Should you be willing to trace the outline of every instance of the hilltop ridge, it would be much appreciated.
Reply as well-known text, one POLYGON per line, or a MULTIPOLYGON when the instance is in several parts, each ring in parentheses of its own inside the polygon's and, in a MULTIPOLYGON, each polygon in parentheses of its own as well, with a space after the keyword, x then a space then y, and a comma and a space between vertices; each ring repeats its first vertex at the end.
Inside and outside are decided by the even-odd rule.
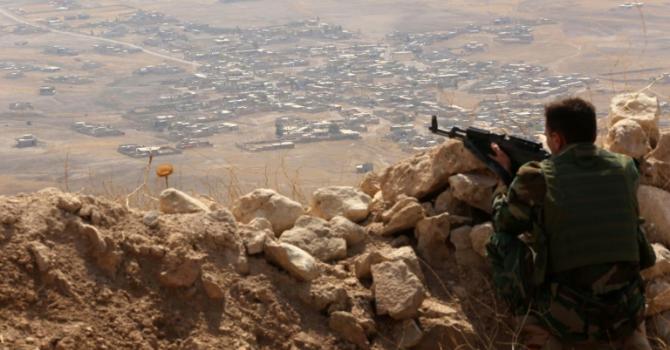
MULTIPOLYGON (((490 200, 497 180, 459 141, 447 140, 440 145, 414 155, 377 173, 369 173, 359 186, 329 186, 315 190, 308 208, 272 189, 257 189, 240 197, 228 208, 199 195, 190 195, 176 189, 165 189, 158 200, 159 211, 139 210, 117 201, 50 188, 33 193, 0 198, 0 349, 399 349, 436 349, 440 348, 505 349, 517 341, 518 332, 504 305, 494 297, 484 247, 492 233, 490 200)), ((670 282, 670 207, 670 131, 658 129, 659 111, 657 98, 638 93, 616 96, 612 101, 605 147, 640 159, 643 183, 638 194, 646 229, 659 258, 656 265, 643 273, 648 283, 648 330, 656 349, 669 342, 670 282)))

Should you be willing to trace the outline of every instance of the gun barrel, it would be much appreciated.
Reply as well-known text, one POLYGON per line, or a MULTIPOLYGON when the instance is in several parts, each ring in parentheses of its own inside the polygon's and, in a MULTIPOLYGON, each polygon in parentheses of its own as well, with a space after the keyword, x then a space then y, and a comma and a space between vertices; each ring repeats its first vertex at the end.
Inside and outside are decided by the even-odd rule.
POLYGON ((431 124, 429 128, 430 131, 435 134, 446 137, 464 139, 466 135, 465 131, 457 127, 452 127, 452 129, 448 131, 446 130, 440 129, 438 125, 437 116, 433 115, 431 119, 431 124))

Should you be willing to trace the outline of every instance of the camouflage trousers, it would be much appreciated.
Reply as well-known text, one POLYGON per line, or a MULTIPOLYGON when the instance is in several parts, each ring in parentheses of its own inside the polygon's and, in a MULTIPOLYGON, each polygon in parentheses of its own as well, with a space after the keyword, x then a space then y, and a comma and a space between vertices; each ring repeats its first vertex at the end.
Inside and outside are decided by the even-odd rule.
POLYGON ((495 233, 487 246, 487 253, 492 266, 494 283, 498 296, 507 302, 517 317, 529 317, 537 321, 536 324, 546 330, 564 344, 590 342, 603 342, 608 343, 617 342, 630 336, 643 321, 645 302, 641 281, 632 281, 629 286, 603 296, 597 296, 572 290, 566 286, 548 281, 538 287, 531 283, 534 268, 532 252, 526 244, 514 236, 503 233, 495 233))

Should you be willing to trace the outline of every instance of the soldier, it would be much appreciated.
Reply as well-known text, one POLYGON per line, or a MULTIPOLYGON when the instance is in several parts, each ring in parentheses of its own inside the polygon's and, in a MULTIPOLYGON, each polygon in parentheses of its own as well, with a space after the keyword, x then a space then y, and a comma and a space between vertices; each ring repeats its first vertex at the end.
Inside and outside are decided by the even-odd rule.
MULTIPOLYGON (((636 194, 639 175, 635 161, 626 156, 609 152, 594 145, 597 131, 595 110, 593 105, 579 98, 570 98, 545 106, 545 133, 552 156, 545 161, 528 163, 522 166, 508 189, 501 185, 496 192, 493 204, 495 233, 486 248, 493 267, 494 284, 499 295, 509 303, 513 312, 523 324, 524 342, 529 349, 650 349, 644 327, 645 298, 640 270, 655 264, 655 255, 642 230, 636 194)), ((494 144, 495 160, 510 171, 510 160, 498 146, 494 144)))

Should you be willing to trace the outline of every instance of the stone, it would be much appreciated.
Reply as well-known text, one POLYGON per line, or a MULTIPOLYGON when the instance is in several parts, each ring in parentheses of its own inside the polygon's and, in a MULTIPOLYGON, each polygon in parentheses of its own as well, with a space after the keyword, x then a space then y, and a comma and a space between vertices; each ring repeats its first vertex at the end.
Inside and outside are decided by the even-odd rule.
POLYGON ((659 104, 658 98, 647 95, 644 93, 626 93, 615 96, 611 101, 609 116, 609 127, 615 126, 620 120, 627 119, 637 122, 641 126, 645 133, 649 138, 649 143, 653 148, 658 141, 659 135, 658 124, 661 110, 659 104))
POLYGON ((466 249, 462 250, 458 250, 454 252, 454 256, 458 265, 483 271, 488 268, 488 263, 486 259, 472 249, 466 249))
POLYGON ((420 329, 415 320, 412 319, 408 319, 396 325, 394 332, 396 340, 398 347, 402 349, 406 349, 411 348, 415 346, 420 342, 423 337, 423 331, 420 329))
POLYGON ((79 233, 88 239, 93 253, 100 253, 104 252, 108 249, 106 240, 96 227, 91 225, 85 224, 79 222, 79 233))
POLYGON ((316 190, 313 194, 311 208, 313 215, 329 220, 336 216, 343 216, 354 222, 359 222, 367 218, 369 214, 369 209, 372 198, 368 195, 353 187, 347 186, 331 186, 316 190))
POLYGON ((300 280, 306 281, 310 281, 318 277, 320 273, 316 260, 307 252, 291 244, 280 242, 275 242, 271 240, 266 240, 264 250, 265 255, 268 260, 278 265, 300 280))
POLYGON ((390 246, 394 248, 398 248, 406 246, 410 246, 412 242, 411 241, 409 237, 403 234, 402 234, 398 236, 397 236, 390 242, 389 243, 390 246))
POLYGON ((346 240, 333 234, 329 226, 328 222, 320 218, 305 215, 300 217, 296 222, 294 227, 288 230, 283 232, 279 239, 280 242, 289 243, 304 250, 316 258, 325 262, 347 258, 347 247, 346 240))
POLYGON ((385 235, 391 235, 406 230, 414 228, 418 222, 424 218, 425 216, 423 208, 413 197, 411 200, 399 200, 393 207, 383 214, 383 218, 389 218, 384 220, 385 224, 382 234, 385 235))
POLYGON ((449 213, 444 213, 439 215, 425 218, 418 222, 415 228, 414 234, 417 240, 417 251, 424 259, 433 264, 444 261, 449 254, 446 243, 449 236, 451 222, 449 213))
POLYGON ((209 273, 203 273, 201 277, 202 286, 205 292, 210 299, 220 300, 225 298, 225 292, 215 276, 209 273))
POLYGON ((251 228, 259 231, 262 230, 271 230, 272 232, 273 228, 272 223, 268 220, 264 218, 260 217, 257 217, 250 221, 247 225, 247 226, 251 228))
POLYGON ((658 279, 648 283, 645 289, 645 295, 647 298, 652 299, 659 295, 660 295, 669 290, 670 290, 670 283, 662 279, 658 279))
POLYGON ((655 149, 653 150, 646 156, 641 165, 642 183, 660 188, 670 192, 670 131, 664 131, 661 135, 658 143, 655 149))
POLYGON ((325 282, 319 279, 319 283, 311 283, 298 286, 298 296, 305 304, 309 305, 317 311, 326 311, 330 313, 337 311, 347 310, 351 308, 351 299, 347 292, 346 286, 340 281, 329 281, 325 282))
POLYGON ((434 299, 426 298, 422 304, 420 310, 420 317, 429 318, 457 317, 461 314, 458 310, 448 305, 438 301, 434 299))
POLYGON ((180 263, 175 263, 173 267, 168 267, 168 269, 160 273, 159 277, 159 281, 163 286, 172 288, 189 287, 196 282, 201 273, 201 267, 205 254, 191 254, 181 259, 177 259, 180 263))
POLYGON ((146 226, 150 228, 154 228, 158 227, 159 223, 160 213, 157 211, 148 211, 143 217, 143 222, 146 226))
POLYGON ((643 185, 638 188, 638 199, 640 210, 640 216, 645 219, 648 223, 653 224, 654 230, 648 231, 648 238, 651 243, 661 243, 670 247, 670 193, 658 188, 643 185))
POLYGON ((57 201, 57 207, 62 210, 69 213, 74 214, 78 212, 82 208, 82 203, 80 199, 75 196, 71 194, 67 193, 59 193, 57 201))
POLYGON ((32 254, 34 258, 37 269, 40 273, 44 273, 51 269, 52 265, 52 255, 49 248, 43 244, 37 241, 33 241, 28 245, 28 249, 32 254))
POLYGON ((239 222, 247 224, 256 218, 263 218, 268 220, 272 225, 273 232, 278 236, 284 231, 291 228, 299 217, 304 214, 304 210, 301 204, 277 193, 270 189, 257 189, 237 199, 232 211, 235 217, 239 222))
POLYGON ((486 247, 494 231, 493 224, 489 222, 474 226, 470 232, 470 238, 472 245, 472 249, 482 257, 486 257, 486 247))
POLYGON ((371 276, 371 267, 376 264, 388 261, 397 261, 399 260, 405 262, 411 271, 423 281, 424 279, 419 259, 410 245, 396 249, 385 249, 368 252, 358 257, 354 262, 354 271, 357 278, 362 279, 367 278, 371 276))
POLYGON ((438 195, 434 202, 433 209, 434 215, 438 215, 444 213, 448 213, 452 215, 459 215, 467 217, 471 217, 472 208, 466 203, 462 201, 454 196, 454 189, 450 187, 438 195))
POLYGON ((161 212, 167 214, 181 214, 201 212, 210 212, 209 208, 204 203, 197 199, 183 192, 173 188, 169 188, 162 191, 159 197, 159 207, 161 212))
POLYGON ((383 212, 381 218, 384 223, 388 223, 393 216, 397 214, 401 209, 411 204, 418 203, 417 199, 413 197, 409 197, 404 195, 401 195, 396 198, 396 200, 391 207, 383 212))
POLYGON ((329 320, 329 328, 340 337, 356 345, 360 349, 369 349, 370 347, 365 331, 354 315, 348 312, 340 311, 331 313, 329 320))
POLYGON ((661 244, 656 243, 652 244, 656 257, 656 261, 655 265, 640 272, 644 279, 648 281, 655 279, 664 275, 670 273, 670 251, 666 247, 661 244))
POLYGON ((427 299, 421 306, 419 322, 424 334, 420 341, 413 349, 425 350, 444 349, 452 349, 469 348, 476 341, 477 336, 471 323, 461 317, 462 312, 459 312, 447 305, 443 304, 427 299))
POLYGON ((488 213, 492 212, 491 202, 494 190, 497 184, 497 180, 493 175, 474 173, 469 173, 465 174, 456 174, 448 178, 450 188, 453 189, 453 196, 471 206, 482 210, 488 213))
POLYGON ((371 217, 373 222, 383 222, 382 217, 384 210, 385 212, 386 203, 383 198, 382 192, 380 191, 373 196, 370 206, 371 217))
POLYGON ((238 228, 236 220, 233 214, 227 208, 215 206, 216 210, 211 211, 208 215, 208 218, 216 222, 225 223, 231 225, 234 229, 238 228))
POLYGON ((456 250, 468 250, 472 249, 472 241, 470 237, 470 233, 472 230, 472 226, 465 225, 452 230, 449 237, 451 242, 454 246, 456 250))
POLYGON ((381 190, 380 184, 380 180, 379 175, 373 172, 370 172, 365 174, 365 175, 359 186, 362 192, 373 198, 375 194, 381 190))
POLYGON ((645 132, 639 124, 633 120, 629 119, 622 119, 609 128, 608 134, 605 143, 605 148, 613 152, 624 154, 636 159, 640 159, 649 153, 651 150, 648 137, 645 132))
POLYGON ((433 209, 436 215, 444 213, 452 213, 451 206, 454 200, 453 190, 450 188, 442 192, 441 192, 435 200, 433 207, 433 209))
POLYGON ((334 236, 344 238, 348 246, 352 246, 362 242, 366 237, 366 233, 364 227, 357 224, 342 216, 336 216, 329 221, 330 227, 334 236))
POLYGON ((388 261, 373 265, 371 269, 373 280, 373 291, 375 302, 377 315, 388 315, 397 320, 402 320, 412 318, 416 316, 419 308, 425 297, 425 290, 422 282, 409 268, 403 261, 398 260, 396 261, 388 261))
POLYGON ((254 255, 262 253, 264 249, 266 239, 271 239, 274 237, 274 233, 268 229, 257 231, 242 231, 241 234, 246 250, 249 255, 254 255))
POLYGON ((670 285, 666 284, 664 290, 660 291, 653 297, 648 297, 648 306, 646 310, 646 315, 647 317, 659 314, 670 310, 670 285))
POLYGON ((385 200, 394 203, 397 197, 402 194, 420 199, 424 197, 446 187, 450 175, 469 172, 486 168, 485 164, 480 161, 467 149, 460 140, 449 139, 440 145, 386 168, 380 177, 380 186, 385 200))

